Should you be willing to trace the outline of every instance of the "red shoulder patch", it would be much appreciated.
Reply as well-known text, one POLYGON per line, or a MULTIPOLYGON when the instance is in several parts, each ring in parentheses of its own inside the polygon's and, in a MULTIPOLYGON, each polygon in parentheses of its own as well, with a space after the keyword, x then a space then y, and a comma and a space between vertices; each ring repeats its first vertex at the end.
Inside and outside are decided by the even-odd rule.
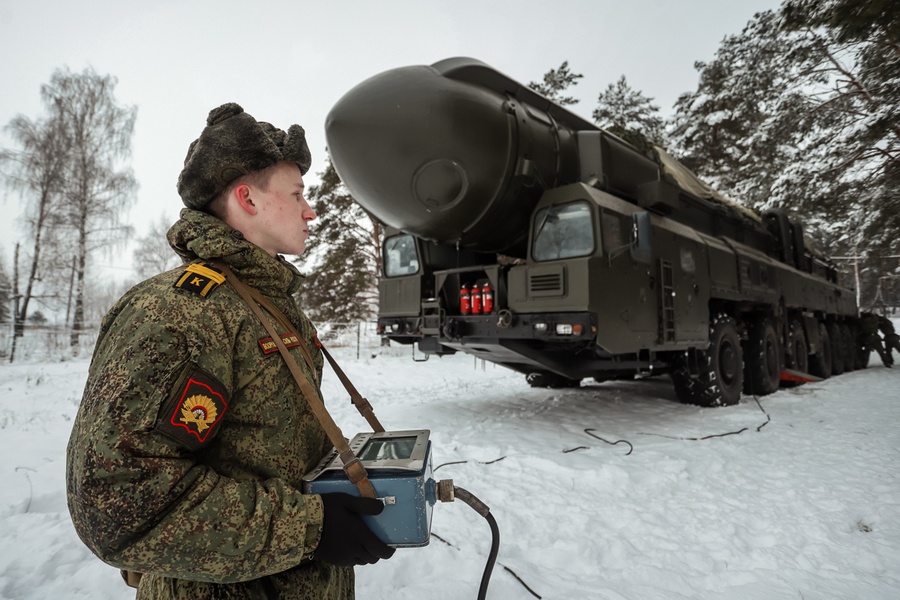
MULTIPOLYGON (((276 343, 272 337, 266 337, 258 340, 258 343, 264 355, 278 352, 278 348, 276 343)), ((299 346, 301 342, 297 334, 288 332, 290 333, 280 334, 281 339, 287 349, 290 349, 299 346)))
POLYGON ((228 408, 227 392, 224 385, 202 370, 195 368, 187 377, 169 403, 157 426, 159 430, 191 449, 196 451, 213 438, 228 408))

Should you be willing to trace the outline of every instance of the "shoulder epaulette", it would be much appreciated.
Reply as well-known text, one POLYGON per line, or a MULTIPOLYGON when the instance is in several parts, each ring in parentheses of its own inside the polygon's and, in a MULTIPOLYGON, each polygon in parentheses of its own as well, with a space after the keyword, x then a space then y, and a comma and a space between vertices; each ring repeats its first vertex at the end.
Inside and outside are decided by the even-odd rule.
POLYGON ((180 289, 196 293, 205 298, 219 285, 225 281, 225 276, 217 269, 207 263, 195 263, 187 266, 183 274, 174 285, 174 287, 180 289))

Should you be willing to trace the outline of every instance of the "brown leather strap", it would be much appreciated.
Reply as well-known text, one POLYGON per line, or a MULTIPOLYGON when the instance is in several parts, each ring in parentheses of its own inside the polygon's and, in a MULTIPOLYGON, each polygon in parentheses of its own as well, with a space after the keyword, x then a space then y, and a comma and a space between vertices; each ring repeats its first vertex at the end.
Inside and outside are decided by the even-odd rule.
MULTIPOLYGON (((384 428, 375 415, 372 405, 361 395, 335 360, 318 338, 316 337, 315 342, 326 358, 349 394, 354 405, 372 428, 374 432, 385 432, 384 428)), ((283 313, 266 297, 252 287, 244 285, 253 299, 275 318, 286 331, 292 331, 294 327, 283 313)), ((302 342, 300 348, 312 373, 316 373, 310 352, 302 342)))
POLYGON ((372 405, 358 391, 328 351, 316 335, 315 342, 324 355, 350 395, 353 403, 359 412, 366 420, 372 428, 374 432, 384 432, 385 430, 375 415, 372 405))
POLYGON ((127 586, 133 588, 138 588, 140 581, 142 577, 142 573, 134 571, 120 570, 120 573, 127 586))
MULTIPOLYGON (((289 352, 271 322, 265 315, 251 292, 251 288, 239 280, 226 265, 216 263, 215 266, 225 274, 226 280, 235 289, 266 329, 278 348, 293 377, 301 389, 312 411, 322 426, 341 458, 344 470, 351 482, 355 484, 363 497, 375 498, 376 494, 362 464, 349 447, 347 440, 328 412, 320 396, 289 352)), ((277 321, 281 312, 273 305, 266 301, 272 307, 267 309, 277 321)))
MULTIPOLYGON (((284 314, 267 298, 256 289, 240 282, 248 294, 272 316, 277 320, 286 333, 293 332, 296 328, 284 314)), ((316 374, 316 369, 311 354, 301 339, 299 347, 309 368, 311 373, 316 374)), ((236 279, 233 273, 229 271, 232 277, 236 279)))

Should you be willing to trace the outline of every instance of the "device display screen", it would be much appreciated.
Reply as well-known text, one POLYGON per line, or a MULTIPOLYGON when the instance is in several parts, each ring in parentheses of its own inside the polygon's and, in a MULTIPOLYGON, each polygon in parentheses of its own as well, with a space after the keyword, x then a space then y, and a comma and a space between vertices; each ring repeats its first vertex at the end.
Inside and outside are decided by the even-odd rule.
POLYGON ((366 444, 358 456, 359 460, 366 461, 395 460, 403 460, 410 459, 417 439, 415 436, 386 439, 375 439, 366 444))

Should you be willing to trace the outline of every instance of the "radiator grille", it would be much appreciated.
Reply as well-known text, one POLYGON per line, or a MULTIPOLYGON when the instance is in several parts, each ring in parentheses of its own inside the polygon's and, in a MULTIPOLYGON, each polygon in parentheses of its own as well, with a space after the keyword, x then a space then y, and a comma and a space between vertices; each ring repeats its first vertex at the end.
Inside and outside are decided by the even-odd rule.
POLYGON ((529 296, 559 296, 564 294, 564 277, 562 268, 556 268, 551 271, 543 270, 529 274, 528 285, 529 296))

